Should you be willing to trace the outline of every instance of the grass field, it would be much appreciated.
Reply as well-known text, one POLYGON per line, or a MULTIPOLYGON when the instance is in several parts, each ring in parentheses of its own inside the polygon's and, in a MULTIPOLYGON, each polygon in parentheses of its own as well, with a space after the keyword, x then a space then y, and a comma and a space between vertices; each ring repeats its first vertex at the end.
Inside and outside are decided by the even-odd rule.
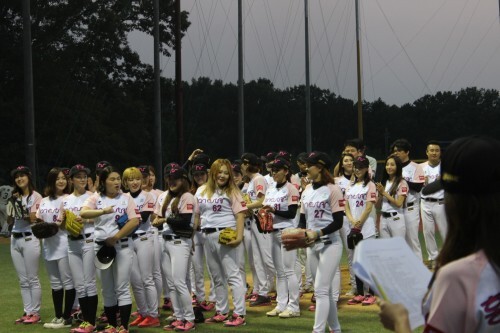
MULTIPOLYGON (((0 293, 0 332, 46 332, 50 330, 43 328, 42 324, 32 325, 15 325, 14 320, 22 315, 22 303, 16 271, 13 266, 10 254, 9 239, 0 239, 1 284, 0 293)), ((305 294, 301 299, 301 317, 288 319, 272 318, 266 317, 265 313, 275 306, 251 308, 247 306, 247 326, 235 328, 227 328, 217 325, 198 324, 195 330, 199 332, 219 332, 233 330, 241 332, 257 332, 262 333, 283 331, 292 333, 297 332, 311 332, 314 321, 314 313, 307 310, 310 303, 311 294, 305 294)), ((348 284, 348 273, 344 258, 342 262, 342 294, 339 304, 339 318, 343 332, 387 332, 378 321, 378 309, 376 305, 365 307, 358 305, 353 306, 347 305, 348 297, 342 295, 351 288, 348 284)), ((40 262, 40 278, 42 286, 42 305, 41 312, 42 322, 49 321, 53 318, 53 308, 49 283, 43 262, 40 262)), ((162 328, 131 328, 130 332, 160 332, 162 328)), ((165 324, 165 319, 171 312, 162 311, 162 324, 165 324)), ((60 332, 68 332, 70 329, 61 329, 60 332)), ((205 313, 206 318, 213 313, 205 313)))

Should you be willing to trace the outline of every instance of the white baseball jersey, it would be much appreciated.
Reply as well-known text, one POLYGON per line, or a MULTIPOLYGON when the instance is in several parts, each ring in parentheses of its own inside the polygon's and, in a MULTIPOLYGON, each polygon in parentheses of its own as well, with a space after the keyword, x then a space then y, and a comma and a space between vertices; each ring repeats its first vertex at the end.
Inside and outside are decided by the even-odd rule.
POLYGON ((296 174, 292 174, 291 176, 290 183, 299 190, 301 186, 301 181, 300 177, 296 174))
MULTIPOLYGON (((382 197, 382 204, 381 211, 384 212, 396 212, 402 214, 403 214, 404 207, 403 209, 404 204, 402 207, 397 207, 391 203, 390 203, 386 197, 382 197)), ((405 195, 406 197, 408 194, 408 186, 407 182, 403 179, 398 185, 396 193, 394 197, 396 200, 401 196, 405 195)), ((388 194, 392 186, 392 182, 388 180, 387 181, 385 186, 385 190, 388 194)))
POLYGON ((95 233, 95 241, 103 241, 119 232, 118 224, 116 222, 120 217, 126 213, 129 220, 133 218, 140 218, 136 205, 130 196, 120 193, 115 198, 110 198, 104 195, 98 193, 94 193, 84 202, 83 206, 93 210, 99 210, 107 207, 114 206, 114 213, 106 214, 100 216, 94 219, 95 233))
MULTIPOLYGON (((365 209, 367 202, 375 203, 377 199, 377 193, 375 184, 371 180, 365 187, 363 182, 358 182, 348 187, 345 194, 345 198, 348 202, 351 214, 355 220, 359 220, 365 209)), ((375 235, 375 219, 373 214, 369 214, 362 227, 361 234, 362 232, 364 239, 375 235)))
POLYGON ((335 180, 335 184, 339 186, 344 196, 345 196, 346 191, 350 184, 351 183, 350 178, 346 178, 343 174, 342 176, 336 177, 333 179, 335 180))
MULTIPOLYGON (((422 167, 418 164, 412 161, 402 169, 402 175, 404 179, 408 182, 417 183, 425 183, 425 178, 424 173, 422 167)), ((412 190, 408 188, 408 192, 407 196, 406 203, 411 203, 420 200, 420 193, 412 190)))
MULTIPOLYGON (((147 192, 142 190, 135 198, 128 193, 133 200, 139 212, 149 212, 153 213, 155 204, 155 200, 151 192, 147 192)), ((142 217, 140 217, 140 223, 136 233, 143 234, 141 233, 148 232, 151 228, 151 224, 150 217, 148 217, 147 221, 142 221, 142 217)))
POLYGON ((272 187, 276 186, 276 183, 273 178, 271 174, 268 174, 264 176, 265 179, 268 185, 268 187, 272 187))
POLYGON ((314 189, 310 183, 306 188, 302 194, 301 203, 301 213, 306 215, 307 228, 313 230, 322 229, 328 226, 333 220, 332 214, 344 210, 345 203, 341 189, 338 185, 330 184, 314 189))
MULTIPOLYGON (((43 247, 44 259, 48 261, 61 259, 68 256, 68 242, 67 233, 60 229, 59 229, 58 233, 51 237, 43 239, 43 247)), ((54 199, 49 197, 46 197, 41 200, 39 208, 36 214, 37 219, 50 223, 54 223, 58 220, 63 202, 66 195, 54 199)))
POLYGON ((254 202, 258 199, 258 195, 261 193, 265 195, 266 191, 267 191, 268 185, 264 177, 260 174, 255 174, 253 178, 249 181, 248 185, 246 188, 246 193, 251 200, 253 202, 254 202))
MULTIPOLYGON (((288 205, 298 205, 300 197, 299 193, 296 187, 289 182, 286 182, 283 186, 279 188, 275 187, 268 188, 265 197, 263 204, 265 206, 271 206, 276 211, 288 211, 288 205)), ((273 214, 273 228, 276 229, 294 227, 294 218, 289 219, 273 214)))
MULTIPOLYGON (((428 162, 428 161, 421 164, 420 165, 423 169, 426 180, 427 180, 426 183, 429 184, 440 179, 441 168, 441 164, 439 162, 439 164, 435 166, 431 166, 428 162)), ((438 191, 429 195, 420 194, 422 198, 444 199, 444 189, 442 189, 438 191)))
MULTIPOLYGON (((62 202, 63 208, 64 210, 68 210, 72 211, 75 215, 80 216, 82 207, 84 203, 93 193, 89 191, 79 196, 75 196, 73 193, 65 197, 62 202)), ((94 223, 84 223, 83 234, 94 233, 94 223)))
MULTIPOLYGON (((179 214, 192 214, 196 211, 196 207, 197 203, 195 197, 191 193, 187 192, 180 197, 178 206, 179 214)), ((163 217, 169 218, 172 214, 172 203, 176 200, 173 197, 172 199, 167 207, 165 212, 165 216, 163 216, 161 205, 159 210, 155 210, 155 215, 157 211, 159 217, 163 217)), ((164 223, 163 235, 169 235, 174 234, 172 230, 168 224, 164 223)), ((194 222, 194 214, 191 219, 191 227, 194 222)), ((166 196, 162 201, 162 206, 166 196)))
POLYGON ((210 199, 206 194, 202 194, 206 187, 204 184, 197 191, 195 195, 198 205, 195 213, 200 214, 201 226, 202 229, 209 228, 217 228, 236 227, 236 221, 235 214, 242 212, 246 210, 246 204, 238 190, 235 194, 234 192, 230 198, 225 192, 216 191, 210 199))
POLYGON ((31 195, 26 196, 22 196, 22 205, 24 213, 27 216, 26 219, 15 219, 13 228, 12 232, 31 232, 31 228, 29 216, 30 213, 37 213, 42 197, 38 192, 34 191, 31 195))

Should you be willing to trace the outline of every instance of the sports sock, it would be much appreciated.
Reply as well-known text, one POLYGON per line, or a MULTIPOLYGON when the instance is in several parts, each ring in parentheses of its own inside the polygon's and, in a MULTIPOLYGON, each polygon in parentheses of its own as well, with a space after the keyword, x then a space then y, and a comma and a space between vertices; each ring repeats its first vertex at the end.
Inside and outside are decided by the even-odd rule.
POLYGON ((128 329, 129 320, 131 313, 132 305, 130 304, 126 305, 119 306, 119 310, 121 319, 121 325, 126 329, 128 329))
POLYGON ((56 318, 61 318, 63 315, 63 305, 64 291, 63 289, 57 290, 52 289, 52 296, 55 314, 56 318))
POLYGON ((72 309, 75 299, 76 295, 76 291, 73 287, 73 289, 67 290, 65 291, 64 310, 64 319, 70 318, 72 309))

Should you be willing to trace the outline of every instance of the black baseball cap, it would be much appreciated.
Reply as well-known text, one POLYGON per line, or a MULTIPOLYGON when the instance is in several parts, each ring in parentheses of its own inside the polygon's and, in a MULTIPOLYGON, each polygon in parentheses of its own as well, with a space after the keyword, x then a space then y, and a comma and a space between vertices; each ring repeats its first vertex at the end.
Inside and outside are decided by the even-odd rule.
POLYGON ((272 151, 270 152, 269 152, 264 156, 262 156, 262 160, 267 163, 269 163, 273 161, 276 155, 276 152, 272 151))
POLYGON ((21 165, 12 170, 10 174, 13 179, 18 173, 19 173, 28 174, 26 175, 31 175, 31 171, 27 166, 23 166, 21 165))
POLYGON ((171 169, 174 168, 181 168, 181 167, 178 163, 174 162, 172 162, 168 164, 164 167, 164 174, 165 178, 169 174, 171 169))
POLYGON ((141 173, 142 175, 146 175, 149 176, 150 172, 150 167, 147 165, 142 165, 137 167, 141 173))
POLYGON ((308 156, 308 153, 304 152, 302 152, 297 155, 297 161, 301 162, 302 163, 306 163, 306 160, 308 156))
POLYGON ((203 173, 207 173, 208 168, 207 165, 203 164, 196 164, 191 167, 191 172, 194 176, 194 174, 203 173))
POLYGON ((241 174, 242 173, 241 170, 241 164, 239 163, 232 163, 231 165, 233 172, 236 172, 241 174))
POLYGON ((275 156, 275 158, 282 158, 290 162, 292 157, 290 153, 284 150, 280 150, 275 156))
POLYGON ((276 158, 271 162, 271 166, 270 166, 272 170, 289 169, 290 165, 288 161, 283 158, 276 158))
POLYGON ((84 172, 88 177, 90 174, 90 169, 81 164, 77 164, 73 166, 72 166, 70 170, 69 171, 69 177, 71 177, 71 178, 80 172, 84 172))
POLYGON ((194 157, 192 161, 193 163, 193 165, 199 164, 203 164, 207 166, 210 165, 210 156, 204 153, 200 153, 194 157))
POLYGON ((305 160, 306 163, 313 164, 320 164, 324 166, 324 167, 328 169, 332 166, 332 161, 328 154, 318 151, 314 151, 310 153, 309 154, 305 160))
POLYGON ((366 157, 362 156, 359 157, 355 159, 353 164, 355 168, 360 169, 368 168, 369 166, 369 161, 366 157))
POLYGON ((180 167, 177 167, 173 166, 170 170, 168 174, 165 175, 166 178, 178 179, 185 178, 189 180, 188 177, 187 171, 183 168, 179 166, 180 167))
POLYGON ((115 247, 111 247, 104 245, 98 250, 94 258, 94 263, 97 269, 104 270, 110 267, 112 264, 116 256, 116 251, 115 247))
POLYGON ((66 167, 60 167, 61 172, 63 172, 63 173, 66 177, 70 177, 70 168, 66 167))
POLYGON ((96 164, 96 173, 98 174, 105 168, 111 165, 108 161, 101 161, 97 163, 96 164))
POLYGON ((261 161, 258 157, 258 156, 252 153, 244 153, 241 158, 241 159, 243 163, 247 163, 251 165, 260 167, 261 165, 261 161))
POLYGON ((445 192, 480 195, 486 195, 500 192, 500 141, 489 137, 481 136, 471 136, 455 140, 443 154, 441 165, 441 182, 445 192), (477 175, 478 169, 483 175, 487 175, 489 181, 478 181, 477 175), (480 163, 480 170, 478 167, 478 161, 487 161, 484 163, 480 163))

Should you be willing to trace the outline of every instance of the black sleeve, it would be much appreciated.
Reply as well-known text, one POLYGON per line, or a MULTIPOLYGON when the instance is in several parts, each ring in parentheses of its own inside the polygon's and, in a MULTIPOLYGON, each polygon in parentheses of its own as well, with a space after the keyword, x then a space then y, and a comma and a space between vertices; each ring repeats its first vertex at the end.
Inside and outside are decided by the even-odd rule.
POLYGON ((150 211, 144 211, 140 213, 141 217, 141 223, 145 223, 148 219, 152 212, 150 211))
POLYGON ((419 183, 407 182, 410 189, 417 192, 420 192, 424 184, 425 183, 419 183))
POLYGON ((305 214, 300 213, 302 214, 300 214, 300 219, 298 224, 298 228, 305 229, 306 227, 306 219, 305 214))
POLYGON ((277 216, 278 216, 289 219, 294 218, 296 215, 297 210, 298 206, 299 205, 295 204, 293 205, 289 205, 287 211, 276 211, 273 213, 277 216))
POLYGON ((343 223, 344 212, 343 211, 339 211, 332 214, 333 218, 333 221, 326 227, 322 229, 321 230, 324 236, 332 233, 338 230, 342 227, 343 223))
POLYGON ((189 175, 192 165, 193 165, 193 161, 189 160, 187 160, 182 166, 182 168, 186 170, 188 173, 189 175))
POLYGON ((172 227, 181 226, 189 226, 191 222, 192 215, 194 215, 191 213, 181 213, 173 217, 169 217, 166 222, 172 227))

